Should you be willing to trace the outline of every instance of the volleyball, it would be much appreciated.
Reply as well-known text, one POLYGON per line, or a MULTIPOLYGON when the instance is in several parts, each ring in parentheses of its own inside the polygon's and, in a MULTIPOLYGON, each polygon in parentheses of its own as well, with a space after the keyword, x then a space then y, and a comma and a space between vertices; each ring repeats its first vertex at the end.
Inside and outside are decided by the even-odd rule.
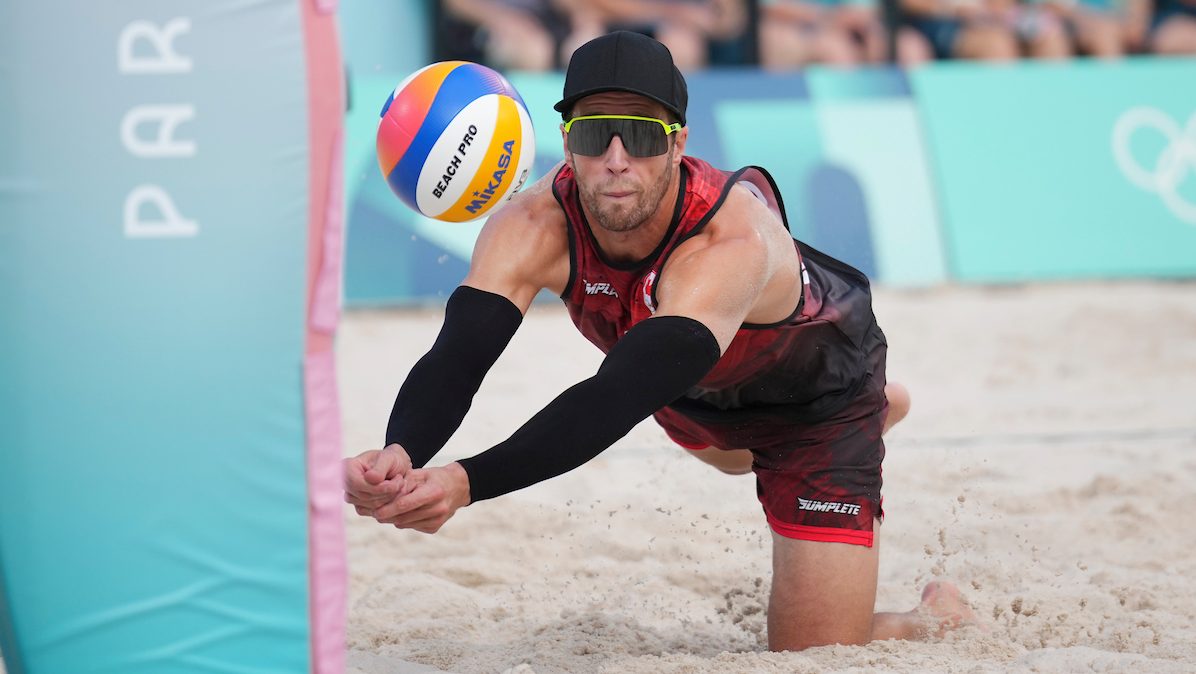
POLYGON ((530 116, 518 92, 501 74, 487 67, 466 61, 447 61, 426 66, 404 79, 388 98, 381 111, 376 143, 380 168, 392 191, 409 207, 430 218, 450 222, 467 222, 493 213, 524 186, 535 156, 535 141, 530 116))

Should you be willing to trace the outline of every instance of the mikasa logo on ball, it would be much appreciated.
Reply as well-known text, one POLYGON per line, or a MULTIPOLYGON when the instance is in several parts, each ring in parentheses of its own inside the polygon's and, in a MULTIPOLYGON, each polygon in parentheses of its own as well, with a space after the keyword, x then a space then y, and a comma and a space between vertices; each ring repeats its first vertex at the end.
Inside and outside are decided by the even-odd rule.
POLYGON ((441 180, 432 191, 437 198, 441 198, 459 167, 466 154, 466 149, 470 146, 472 141, 478 132, 478 128, 472 124, 468 127, 467 132, 448 166, 445 170, 441 180))
POLYGON ((491 179, 484 190, 473 192, 472 196, 476 197, 465 209, 472 214, 477 213, 492 197, 501 186, 509 165, 515 140, 508 140, 503 145, 503 153, 499 156, 497 164, 498 170, 494 171, 491 179))

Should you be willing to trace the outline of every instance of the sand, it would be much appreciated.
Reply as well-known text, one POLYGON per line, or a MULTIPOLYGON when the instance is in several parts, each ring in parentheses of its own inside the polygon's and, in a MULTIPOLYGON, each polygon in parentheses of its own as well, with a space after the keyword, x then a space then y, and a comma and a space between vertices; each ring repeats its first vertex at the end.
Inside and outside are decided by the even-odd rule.
MULTIPOLYGON (((770 578, 770 544, 751 476, 726 476, 684 454, 650 420, 579 470, 529 489, 463 509, 435 536, 396 530, 347 511, 351 578, 348 632, 350 672, 375 674, 417 671, 412 664, 462 674, 481 672, 894 672, 1196 672, 1196 532, 1189 517, 1196 475, 1196 283, 1133 282, 920 290, 876 289, 875 306, 890 343, 889 376, 912 390, 913 412, 887 438, 878 610, 907 610, 916 604, 921 586, 935 577, 957 582, 988 629, 970 628, 930 642, 882 641, 862 647, 829 646, 798 653, 768 653, 763 629, 770 578)), ((563 389, 595 371, 600 354, 574 331, 562 308, 538 303, 480 391, 468 418, 435 463, 470 455, 499 442, 563 389)), ((438 310, 348 312, 337 341, 347 455, 372 448, 380 441, 397 386, 440 328, 438 310)))
MULTIPOLYGON (((831 646, 795 653, 767 653, 763 626, 769 580, 769 541, 750 476, 727 477, 687 456, 647 421, 594 461, 558 479, 462 510, 435 536, 388 528, 346 510, 350 580, 348 672, 355 674, 616 672, 620 673, 831 672, 1196 672, 1196 532, 1189 517, 1196 486, 1196 283, 1140 282, 902 291, 878 288, 874 305, 890 341, 890 379, 906 383, 914 397, 913 412, 888 436, 878 609, 908 610, 927 580, 944 577, 959 584, 987 627, 967 629, 930 642, 881 642, 862 647, 831 646)), ((574 331, 559 304, 537 304, 476 397, 473 411, 436 463, 471 455, 506 437, 553 396, 595 370, 600 354, 574 331)), ((439 311, 353 311, 345 315, 337 345, 347 455, 373 447, 381 439, 396 387, 439 329, 439 311)))

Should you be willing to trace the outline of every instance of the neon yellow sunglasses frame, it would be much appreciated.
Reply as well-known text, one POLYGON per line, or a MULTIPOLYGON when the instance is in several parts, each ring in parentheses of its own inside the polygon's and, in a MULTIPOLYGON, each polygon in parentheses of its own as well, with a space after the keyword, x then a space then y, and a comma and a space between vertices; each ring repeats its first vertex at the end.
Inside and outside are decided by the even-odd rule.
POLYGON ((679 123, 670 124, 661 119, 648 117, 627 115, 587 115, 573 118, 561 125, 566 133, 568 133, 573 123, 582 120, 605 119, 620 119, 646 121, 656 122, 662 126, 667 136, 682 129, 682 125, 679 123))

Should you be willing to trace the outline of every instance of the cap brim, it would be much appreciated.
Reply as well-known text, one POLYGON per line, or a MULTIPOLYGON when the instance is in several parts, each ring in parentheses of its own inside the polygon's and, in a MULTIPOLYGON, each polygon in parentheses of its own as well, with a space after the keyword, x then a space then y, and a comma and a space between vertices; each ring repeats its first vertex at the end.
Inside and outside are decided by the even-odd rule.
POLYGON ((589 89, 575 94, 559 101, 553 106, 556 111, 563 114, 569 111, 576 102, 585 97, 606 92, 625 92, 643 96, 659 103, 675 115, 684 126, 685 121, 684 116, 673 105, 659 97, 637 89, 626 87, 613 87, 601 87, 589 89))

